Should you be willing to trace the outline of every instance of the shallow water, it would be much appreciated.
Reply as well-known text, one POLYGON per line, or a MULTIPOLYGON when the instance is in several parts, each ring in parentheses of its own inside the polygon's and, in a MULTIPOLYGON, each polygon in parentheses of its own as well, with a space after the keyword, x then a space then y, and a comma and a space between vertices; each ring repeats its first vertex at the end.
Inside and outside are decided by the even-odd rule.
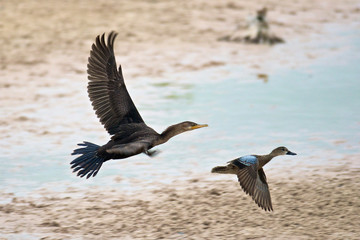
MULTIPOLYGON (((293 42, 274 47, 272 53, 293 52, 294 60, 307 63, 291 68, 284 64, 274 62, 268 63, 271 69, 263 77, 242 66, 222 66, 195 72, 175 74, 167 78, 155 79, 138 79, 134 81, 127 81, 128 89, 144 120, 157 131, 162 132, 168 125, 186 120, 209 124, 209 128, 197 130, 177 136, 165 144, 156 148, 162 152, 152 159, 142 154, 125 160, 106 162, 96 178, 87 180, 78 178, 69 170, 70 154, 76 143, 86 140, 99 144, 106 143, 108 137, 99 122, 94 129, 96 119, 88 102, 88 108, 83 111, 73 103, 73 99, 65 97, 61 103, 51 103, 49 108, 40 109, 34 105, 34 116, 43 116, 51 132, 33 140, 31 133, 22 132, 22 138, 28 138, 28 144, 13 144, 6 148, 0 158, 1 184, 0 190, 21 195, 38 188, 48 188, 61 191, 67 187, 116 186, 125 190, 136 189, 138 185, 148 183, 150 188, 153 182, 170 182, 174 179, 186 178, 189 173, 206 173, 213 167, 245 154, 266 154, 277 146, 286 145, 290 150, 299 153, 296 157, 288 156, 279 158, 271 163, 272 168, 283 169, 300 168, 319 168, 323 165, 341 165, 341 161, 347 154, 360 154, 360 83, 359 55, 360 49, 360 31, 352 28, 344 29, 332 26, 328 29, 326 38, 313 40, 306 43, 293 42), (325 54, 310 59, 302 54, 301 49, 324 49, 325 54), (75 129, 68 125, 66 115, 83 127, 75 129), (52 127, 52 118, 56 123, 52 127), (62 133, 60 138, 57 132, 62 133)), ((66 79, 60 79, 63 86, 70 82, 66 79)), ((84 89, 82 94, 86 95, 84 83, 77 86, 84 89)), ((49 89, 44 89, 44 95, 49 89)))

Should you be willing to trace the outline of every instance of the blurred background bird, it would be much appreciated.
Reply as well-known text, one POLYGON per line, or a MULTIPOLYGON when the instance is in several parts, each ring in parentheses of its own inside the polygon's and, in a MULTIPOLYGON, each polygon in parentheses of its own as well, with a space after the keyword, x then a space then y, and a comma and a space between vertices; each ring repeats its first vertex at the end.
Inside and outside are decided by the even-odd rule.
POLYGON ((281 38, 274 34, 270 29, 270 25, 267 20, 266 16, 268 11, 266 7, 256 11, 256 15, 251 17, 247 20, 246 24, 238 23, 234 31, 229 35, 221 37, 217 40, 221 41, 225 41, 240 42, 256 44, 270 44, 270 45, 278 43, 284 43, 285 41, 281 38))

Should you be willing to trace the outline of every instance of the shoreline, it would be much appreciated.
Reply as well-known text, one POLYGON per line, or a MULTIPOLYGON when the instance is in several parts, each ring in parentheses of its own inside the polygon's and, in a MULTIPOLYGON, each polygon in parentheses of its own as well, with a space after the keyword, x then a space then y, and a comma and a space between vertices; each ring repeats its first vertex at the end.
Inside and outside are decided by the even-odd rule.
POLYGON ((266 171, 274 208, 274 212, 266 212, 256 206, 250 197, 243 192, 238 184, 235 176, 226 176, 217 181, 207 177, 195 177, 186 181, 174 180, 171 184, 159 185, 154 189, 141 190, 131 194, 125 194, 119 189, 97 187, 93 189, 81 190, 70 188, 60 193, 43 189, 38 192, 41 197, 13 198, 10 203, 0 205, 0 209, 4 217, 0 218, 0 233, 5 237, 18 233, 34 234, 42 239, 84 238, 89 239, 180 239, 184 238, 195 239, 215 238, 224 239, 251 239, 255 238, 290 239, 356 239, 360 232, 356 226, 360 219, 359 211, 360 203, 357 199, 360 193, 359 174, 360 170, 334 169, 323 174, 308 173, 277 177, 266 171))

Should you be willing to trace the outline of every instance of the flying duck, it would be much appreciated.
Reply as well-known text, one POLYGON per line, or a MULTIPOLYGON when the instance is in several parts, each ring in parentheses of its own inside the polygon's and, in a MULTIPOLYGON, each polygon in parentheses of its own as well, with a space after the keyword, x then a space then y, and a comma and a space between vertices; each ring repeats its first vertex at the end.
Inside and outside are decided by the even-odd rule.
POLYGON ((265 173, 262 167, 266 164, 276 156, 285 155, 296 155, 296 153, 290 152, 287 148, 282 146, 275 149, 269 154, 265 155, 248 155, 240 157, 228 162, 228 166, 220 166, 214 167, 211 171, 212 173, 229 174, 236 174, 238 178, 240 185, 245 192, 251 196, 257 205, 266 211, 273 211, 269 189, 267 182, 265 173))

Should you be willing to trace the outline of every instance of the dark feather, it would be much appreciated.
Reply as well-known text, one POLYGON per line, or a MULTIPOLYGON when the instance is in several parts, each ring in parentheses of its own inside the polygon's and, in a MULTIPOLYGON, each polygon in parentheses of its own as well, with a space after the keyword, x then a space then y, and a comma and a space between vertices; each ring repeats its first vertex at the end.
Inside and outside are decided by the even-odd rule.
POLYGON ((115 32, 110 32, 106 42, 104 34, 96 38, 96 43, 92 45, 92 48, 88 62, 88 77, 89 81, 88 88, 88 93, 94 109, 101 122, 111 135, 115 134, 119 128, 119 125, 131 123, 143 123, 143 119, 141 117, 129 95, 124 82, 123 76, 121 70, 121 66, 117 72, 117 68, 114 53, 114 41, 117 35, 115 32))

